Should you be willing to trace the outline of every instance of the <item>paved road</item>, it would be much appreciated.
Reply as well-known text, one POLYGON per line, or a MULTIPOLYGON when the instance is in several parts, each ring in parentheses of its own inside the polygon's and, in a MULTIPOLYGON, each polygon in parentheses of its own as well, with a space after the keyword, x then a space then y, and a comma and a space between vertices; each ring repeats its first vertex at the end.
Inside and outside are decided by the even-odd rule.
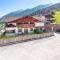
POLYGON ((0 60, 60 60, 60 34, 56 34, 55 32, 55 36, 47 38, 37 40, 28 42, 21 43, 13 45, 8 46, 0 47, 0 60))

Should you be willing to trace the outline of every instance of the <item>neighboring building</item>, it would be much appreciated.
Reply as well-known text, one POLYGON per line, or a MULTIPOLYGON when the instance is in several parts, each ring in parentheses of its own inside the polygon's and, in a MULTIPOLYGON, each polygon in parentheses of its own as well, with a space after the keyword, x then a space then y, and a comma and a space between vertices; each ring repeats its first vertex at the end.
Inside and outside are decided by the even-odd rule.
POLYGON ((53 26, 51 24, 52 19, 51 21, 50 19, 50 15, 46 15, 48 14, 44 15, 42 17, 42 15, 39 17, 34 16, 34 18, 35 18, 42 22, 43 24, 44 22, 44 26, 40 26, 39 28, 45 29, 47 32, 52 31, 53 31, 53 26))
POLYGON ((6 23, 13 21, 17 19, 17 17, 7 16, 5 16, 0 22, 0 35, 2 35, 6 30, 6 23))
POLYGON ((10 16, 5 16, 0 22, 10 22, 15 20, 19 18, 11 16, 10 16))
MULTIPOLYGON (((39 20, 34 18, 30 16, 26 16, 26 17, 19 18, 15 20, 12 21, 8 21, 8 20, 4 22, 6 26, 5 28, 6 32, 6 33, 13 34, 13 33, 16 34, 28 33, 32 33, 34 30, 35 29, 38 27, 41 27, 44 26, 44 22, 40 21, 39 20)), ((39 28, 39 29, 40 29, 41 28, 39 28)))

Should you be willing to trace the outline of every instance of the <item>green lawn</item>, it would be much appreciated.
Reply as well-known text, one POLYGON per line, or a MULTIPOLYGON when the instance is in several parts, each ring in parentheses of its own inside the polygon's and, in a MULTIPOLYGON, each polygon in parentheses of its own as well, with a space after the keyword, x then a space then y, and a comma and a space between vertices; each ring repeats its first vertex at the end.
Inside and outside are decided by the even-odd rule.
POLYGON ((0 39, 11 38, 15 38, 17 36, 0 36, 0 39))

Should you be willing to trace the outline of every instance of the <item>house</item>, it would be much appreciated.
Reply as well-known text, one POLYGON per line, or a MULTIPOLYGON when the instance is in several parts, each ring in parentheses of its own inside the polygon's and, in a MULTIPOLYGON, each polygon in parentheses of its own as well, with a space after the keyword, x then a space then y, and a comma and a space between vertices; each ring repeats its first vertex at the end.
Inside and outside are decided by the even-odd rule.
MULTIPOLYGON (((38 27, 44 26, 44 22, 40 21, 37 19, 30 16, 26 16, 26 17, 19 18, 15 20, 9 21, 5 21, 4 24, 5 22, 5 27, 6 33, 10 35, 10 34, 13 35, 17 34, 21 34, 24 33, 22 34, 28 33, 32 33, 34 30, 35 29, 38 27)), ((40 29, 40 28, 39 27, 39 29, 40 29)))
POLYGON ((11 16, 10 16, 5 16, 0 22, 10 22, 15 20, 19 18, 11 16))

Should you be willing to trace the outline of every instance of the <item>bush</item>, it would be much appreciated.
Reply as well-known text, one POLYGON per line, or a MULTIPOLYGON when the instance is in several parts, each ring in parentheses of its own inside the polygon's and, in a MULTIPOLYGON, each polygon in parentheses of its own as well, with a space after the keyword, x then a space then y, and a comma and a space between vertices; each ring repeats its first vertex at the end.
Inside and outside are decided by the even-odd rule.
POLYGON ((44 32, 46 32, 45 28, 43 31, 44 32))
POLYGON ((4 35, 5 37, 6 32, 5 32, 1 35, 4 35))
POLYGON ((38 29, 36 29, 35 28, 34 33, 39 34, 43 33, 43 31, 38 29))

